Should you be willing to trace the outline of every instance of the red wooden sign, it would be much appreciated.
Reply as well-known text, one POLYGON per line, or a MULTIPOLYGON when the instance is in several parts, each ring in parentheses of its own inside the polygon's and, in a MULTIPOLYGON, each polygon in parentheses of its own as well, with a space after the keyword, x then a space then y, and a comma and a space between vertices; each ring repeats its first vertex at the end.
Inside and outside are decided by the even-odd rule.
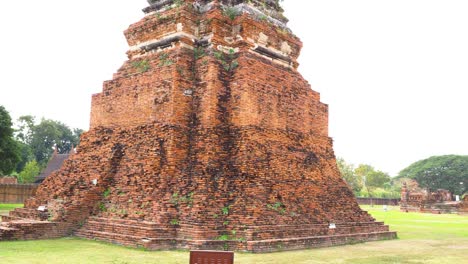
POLYGON ((190 254, 190 264, 234 264, 234 252, 218 251, 191 251, 190 254))

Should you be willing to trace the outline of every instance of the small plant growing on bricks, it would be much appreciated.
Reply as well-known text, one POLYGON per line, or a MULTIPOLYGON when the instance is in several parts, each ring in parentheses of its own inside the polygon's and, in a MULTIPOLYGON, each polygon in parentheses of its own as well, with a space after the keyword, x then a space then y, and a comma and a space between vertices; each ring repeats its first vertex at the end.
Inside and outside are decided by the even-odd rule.
POLYGON ((110 189, 106 189, 103 194, 103 197, 106 198, 110 195, 111 191, 110 189))
POLYGON ((159 56, 160 61, 159 65, 162 66, 169 66, 173 64, 173 61, 169 58, 169 54, 168 54, 165 52, 161 52, 161 54, 159 56))
POLYGON ((223 15, 227 17, 231 20, 233 20, 238 16, 241 14, 239 10, 235 7, 234 7, 229 6, 225 8, 223 12, 223 15))
POLYGON ((282 215, 286 213, 286 211, 283 204, 281 202, 277 202, 273 204, 267 204, 267 208, 271 210, 275 211, 282 215))
POLYGON ((237 68, 239 65, 238 61, 235 58, 235 53, 234 49, 229 49, 229 51, 227 55, 220 51, 214 52, 214 55, 216 59, 220 62, 223 67, 225 71, 230 72, 237 68))
POLYGON ((140 60, 138 61, 132 62, 132 66, 137 69, 140 73, 143 73, 149 71, 151 68, 148 60, 140 60))
POLYGON ((197 60, 205 56, 205 54, 206 56, 205 49, 201 47, 198 47, 194 48, 194 54, 195 60, 197 60))

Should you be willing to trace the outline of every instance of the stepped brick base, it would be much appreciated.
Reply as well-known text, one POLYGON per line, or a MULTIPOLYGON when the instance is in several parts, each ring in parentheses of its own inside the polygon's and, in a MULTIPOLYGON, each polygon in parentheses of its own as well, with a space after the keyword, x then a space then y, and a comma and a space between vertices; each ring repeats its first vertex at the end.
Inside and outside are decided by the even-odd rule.
POLYGON ((161 228, 156 223, 140 221, 122 220, 92 217, 74 234, 79 237, 103 241, 131 247, 141 247, 151 250, 189 249, 208 250, 233 250, 255 252, 255 253, 294 250, 333 246, 370 241, 392 239, 396 238, 396 233, 389 231, 388 227, 380 222, 338 224, 335 229, 330 229, 328 225, 319 224, 315 225, 265 226, 251 227, 223 239, 212 240, 194 239, 198 235, 194 233, 192 238, 187 235, 177 234, 176 228, 161 228))

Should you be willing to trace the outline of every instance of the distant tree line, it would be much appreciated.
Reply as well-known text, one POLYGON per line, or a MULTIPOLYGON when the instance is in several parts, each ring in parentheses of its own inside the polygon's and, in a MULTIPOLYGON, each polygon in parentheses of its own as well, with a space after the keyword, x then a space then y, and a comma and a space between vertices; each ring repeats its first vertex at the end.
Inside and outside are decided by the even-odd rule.
POLYGON ((17 177, 19 182, 24 183, 33 182, 34 179, 47 164, 50 159, 55 148, 62 154, 70 152, 73 146, 78 145, 80 136, 84 131, 80 129, 72 129, 68 126, 58 121, 43 118, 38 122, 34 116, 21 116, 14 125, 6 108, 0 105, 0 176, 4 175, 9 175, 17 177))
POLYGON ((468 183, 468 156, 456 155, 445 155, 443 156, 435 156, 415 162, 400 172, 397 177, 398 179, 409 178, 416 180, 421 187, 429 190, 430 191, 435 191, 438 189, 445 189, 456 195, 463 195, 468 191, 467 187, 468 183))
POLYGON ((396 177, 392 178, 388 174, 378 170, 369 165, 361 164, 356 167, 348 163, 342 158, 337 158, 337 164, 343 178, 348 184, 355 194, 360 197, 381 198, 399 198, 401 194, 401 189, 403 182, 413 179, 417 182, 421 188, 431 191, 435 191, 439 189, 449 190, 453 195, 462 195, 467 193, 468 177, 468 156, 454 155, 446 155, 442 156, 434 156, 423 160, 417 161, 401 171, 396 177))
POLYGON ((359 197, 382 198, 400 198, 401 182, 398 180, 394 180, 386 173, 376 169, 368 164, 361 164, 356 167, 353 165, 348 163, 342 158, 337 158, 337 164, 343 178, 348 184, 355 194, 355 195, 359 197))

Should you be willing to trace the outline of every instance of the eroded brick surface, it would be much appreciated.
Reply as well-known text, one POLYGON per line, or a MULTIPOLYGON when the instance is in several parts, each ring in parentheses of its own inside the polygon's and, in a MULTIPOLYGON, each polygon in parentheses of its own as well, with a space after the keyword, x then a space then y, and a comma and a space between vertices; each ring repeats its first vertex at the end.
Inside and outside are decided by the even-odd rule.
MULTIPOLYGON (((339 175, 328 131, 328 108, 297 71, 297 59, 302 43, 281 24, 280 9, 269 7, 276 18, 268 18, 269 4, 258 8, 266 12, 267 19, 250 12, 243 1, 233 1, 243 14, 231 19, 221 10, 226 7, 216 1, 208 6, 203 0, 196 6, 186 0, 182 6, 153 5, 144 19, 130 27, 125 33, 130 45, 129 58, 110 81, 104 83, 103 92, 93 96, 90 131, 83 135, 77 153, 65 162, 61 170, 48 177, 39 188, 35 197, 27 201, 26 207, 32 210, 42 205, 47 207, 48 222, 65 224, 68 229, 62 232, 74 232, 81 237, 94 238, 132 246, 143 246, 150 249, 192 248, 205 249, 231 249, 261 252, 327 246, 395 237, 395 233, 360 209, 351 191, 339 175)), ((251 5, 265 1, 249 1, 251 5)))
POLYGON ((431 192, 427 190, 420 188, 417 182, 413 180, 409 180, 403 184, 401 192, 401 198, 400 207, 401 211, 408 212, 435 213, 435 214, 448 213, 455 213, 459 212, 462 213, 463 206, 462 202, 453 201, 453 195, 447 190, 440 189, 434 192, 431 192))
POLYGON ((459 214, 461 214, 468 215, 468 195, 465 195, 459 207, 459 214))

